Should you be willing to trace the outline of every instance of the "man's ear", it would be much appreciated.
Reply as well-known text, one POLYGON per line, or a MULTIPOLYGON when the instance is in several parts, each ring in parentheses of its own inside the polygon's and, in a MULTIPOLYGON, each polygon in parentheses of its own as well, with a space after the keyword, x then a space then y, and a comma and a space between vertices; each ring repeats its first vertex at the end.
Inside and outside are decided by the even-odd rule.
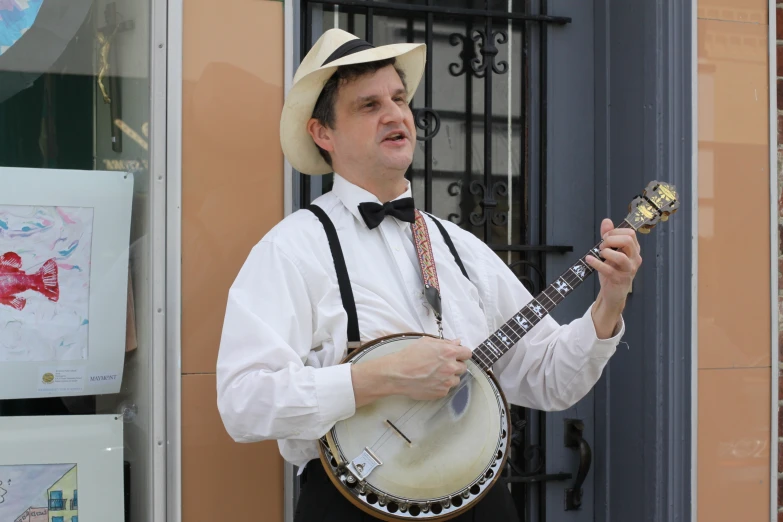
POLYGON ((313 140, 318 146, 328 152, 332 152, 334 149, 333 143, 331 137, 331 130, 325 126, 318 120, 315 118, 311 118, 307 124, 307 129, 313 140))

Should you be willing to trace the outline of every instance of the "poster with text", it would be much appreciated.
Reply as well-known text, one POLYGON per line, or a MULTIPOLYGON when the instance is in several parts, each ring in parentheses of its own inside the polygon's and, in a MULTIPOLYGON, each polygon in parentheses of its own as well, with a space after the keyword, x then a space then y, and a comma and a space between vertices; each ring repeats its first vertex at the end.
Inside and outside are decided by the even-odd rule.
POLYGON ((124 359, 128 296, 128 266, 133 177, 121 172, 0 168, 0 186, 6 187, 0 194, 0 399, 114 393, 120 389, 124 359))

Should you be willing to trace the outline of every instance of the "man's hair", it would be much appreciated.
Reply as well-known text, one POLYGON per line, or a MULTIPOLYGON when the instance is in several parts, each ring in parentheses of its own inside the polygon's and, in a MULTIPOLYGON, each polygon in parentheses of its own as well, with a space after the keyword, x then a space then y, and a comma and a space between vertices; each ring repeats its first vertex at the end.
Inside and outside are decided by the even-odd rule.
MULTIPOLYGON (((334 108, 340 86, 348 83, 366 75, 374 73, 378 70, 390 65, 395 66, 396 58, 390 58, 384 60, 353 64, 338 67, 337 71, 331 76, 324 86, 314 107, 312 117, 319 121, 322 125, 328 128, 334 128, 335 118, 334 108)), ((316 144, 321 155, 330 167, 332 166, 330 154, 316 144)), ((407 87, 404 73, 396 66, 394 67, 407 91, 407 87)))

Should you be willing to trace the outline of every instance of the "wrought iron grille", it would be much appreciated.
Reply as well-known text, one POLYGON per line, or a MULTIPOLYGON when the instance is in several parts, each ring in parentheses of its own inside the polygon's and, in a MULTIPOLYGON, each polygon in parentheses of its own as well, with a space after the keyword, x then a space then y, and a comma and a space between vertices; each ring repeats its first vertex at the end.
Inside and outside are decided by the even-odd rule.
MULTIPOLYGON (((546 280, 546 254, 571 252, 572 247, 546 245, 547 179, 547 26, 569 24, 570 18, 547 15, 547 0, 437 0, 406 0, 398 2, 363 0, 300 0, 299 7, 301 57, 324 30, 337 26, 377 45, 402 41, 427 43, 426 73, 411 104, 418 132, 417 145, 420 150, 406 175, 412 184, 417 205, 472 232, 499 254, 533 295, 544 288, 546 280)), ((511 407, 514 430, 511 455, 503 477, 510 483, 520 516, 526 521, 545 520, 545 482, 571 478, 569 473, 546 475, 546 424, 543 412, 511 407)), ((300 206, 304 207, 318 195, 330 189, 331 177, 299 176, 300 206)))

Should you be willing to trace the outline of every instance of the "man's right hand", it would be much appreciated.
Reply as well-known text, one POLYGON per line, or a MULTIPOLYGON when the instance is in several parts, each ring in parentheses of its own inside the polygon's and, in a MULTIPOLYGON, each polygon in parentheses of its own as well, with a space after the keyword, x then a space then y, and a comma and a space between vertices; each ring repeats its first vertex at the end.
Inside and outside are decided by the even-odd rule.
POLYGON ((446 396, 451 388, 459 384, 459 378, 467 369, 465 361, 471 357, 472 353, 470 349, 459 344, 459 341, 448 341, 425 336, 415 341, 400 351, 374 360, 353 365, 351 369, 356 404, 357 408, 389 395, 404 395, 416 400, 433 400, 446 396))

